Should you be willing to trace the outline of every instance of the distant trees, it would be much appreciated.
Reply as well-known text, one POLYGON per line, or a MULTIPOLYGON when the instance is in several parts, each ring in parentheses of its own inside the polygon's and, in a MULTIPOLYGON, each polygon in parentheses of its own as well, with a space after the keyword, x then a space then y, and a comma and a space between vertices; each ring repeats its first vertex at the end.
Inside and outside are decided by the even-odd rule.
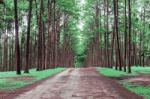
POLYGON ((149 24, 150 17, 149 13, 150 9, 148 7, 150 3, 148 0, 132 0, 87 0, 84 6, 79 5, 79 1, 73 0, 66 0, 62 1, 56 0, 28 0, 30 1, 22 0, 0 0, 0 41, 0 71, 8 71, 17 70, 17 74, 21 74, 21 70, 24 70, 25 73, 29 73, 29 69, 36 68, 38 71, 51 68, 54 68, 58 66, 68 67, 79 66, 81 65, 85 67, 92 66, 99 66, 112 68, 114 65, 117 70, 122 70, 126 71, 131 72, 131 66, 135 65, 138 66, 144 66, 150 64, 149 31, 150 31, 149 24), (82 10, 82 13, 78 12, 82 10))
MULTIPOLYGON (((149 11, 150 9, 146 9, 146 5, 145 3, 149 4, 150 2, 146 0, 145 1, 139 0, 135 1, 125 0, 124 1, 114 0, 111 1, 107 0, 102 1, 100 0, 91 1, 89 0, 87 3, 86 7, 87 11, 85 11, 85 15, 89 16, 83 20, 87 21, 84 31, 88 32, 87 33, 88 41, 87 47, 88 51, 91 45, 91 51, 97 48, 98 44, 100 49, 99 53, 97 52, 99 60, 96 61, 100 61, 98 65, 96 66, 108 67, 112 68, 111 67, 115 66, 115 69, 120 70, 129 71, 127 72, 131 73, 131 66, 145 66, 145 64, 149 65, 149 60, 148 56, 146 59, 145 55, 145 51, 147 53, 147 57, 149 52, 147 47, 145 45, 149 43, 143 39, 143 35, 145 37, 144 35, 148 35, 150 30, 147 26, 147 31, 141 31, 146 28, 145 19, 149 20, 148 16, 146 19, 146 10, 149 11), (95 38, 99 39, 100 37, 99 44, 93 43, 92 45, 93 39, 96 39, 95 38), (95 14, 97 11, 102 12, 97 15, 95 14), (98 22, 99 26, 96 26, 98 22), (99 35, 99 37, 96 36, 99 35), (96 19, 96 24, 95 22, 96 19)), ((88 64, 88 62, 92 59, 89 57, 96 57, 93 52, 88 52, 87 57, 86 55, 84 64, 88 64)), ((93 62, 90 66, 95 66, 93 62)))
MULTIPOLYGON (((66 67, 73 67, 74 65, 74 58, 73 47, 70 45, 74 42, 71 38, 72 33, 71 31, 77 26, 69 20, 75 20, 75 15, 79 12, 75 11, 75 10, 79 9, 76 7, 76 2, 68 1, 59 2, 55 0, 38 0, 20 1, 14 0, 14 2, 11 0, 6 0, 8 1, 4 1, 5 5, 6 6, 0 5, 3 9, 0 9, 0 22, 0 40, 1 38, 0 47, 0 71, 9 71, 16 70, 19 75, 21 74, 21 70, 24 70, 25 73, 29 73, 29 69, 34 68, 35 68, 39 71, 46 69, 53 68, 55 68, 59 66, 66 67), (65 7, 64 4, 68 4, 65 7), (14 4, 14 6, 11 5, 14 4), (69 6, 72 5, 71 7, 69 6)), ((76 22, 78 21, 73 21, 76 22)))

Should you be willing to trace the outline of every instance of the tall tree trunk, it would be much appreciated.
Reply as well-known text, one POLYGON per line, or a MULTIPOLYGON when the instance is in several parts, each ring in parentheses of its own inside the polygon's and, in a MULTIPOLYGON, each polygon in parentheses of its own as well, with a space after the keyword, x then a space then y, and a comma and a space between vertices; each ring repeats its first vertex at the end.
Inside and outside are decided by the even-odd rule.
POLYGON ((128 19, 129 23, 128 21, 129 33, 128 32, 129 36, 129 43, 128 47, 129 46, 128 50, 129 54, 128 52, 129 57, 128 55, 129 59, 128 57, 129 61, 128 62, 128 73, 131 73, 131 2, 132 1, 128 0, 128 11, 129 21, 128 19))
POLYGON ((40 6, 40 13, 38 23, 38 33, 39 31, 38 36, 38 64, 37 71, 42 70, 42 31, 43 33, 42 28, 42 22, 43 8, 43 0, 39 0, 41 1, 40 6))
POLYGON ((109 68, 110 66, 110 61, 109 48, 109 17, 108 19, 109 15, 109 0, 107 0, 107 32, 106 43, 107 57, 107 64, 109 68))
POLYGON ((125 13, 124 11, 125 20, 125 24, 124 37, 124 46, 125 44, 124 49, 125 49, 124 52, 124 72, 126 72, 126 67, 127 63, 126 65, 127 61, 127 18, 126 5, 127 1, 125 0, 125 11, 124 9, 125 13))
POLYGON ((31 19, 32 15, 31 17, 32 13, 32 0, 30 0, 29 3, 29 9, 28 22, 27 35, 26 48, 26 60, 25 71, 23 72, 28 73, 29 73, 29 61, 30 57, 29 59, 30 53, 30 48, 29 50, 30 44, 30 29, 31 19))
POLYGON ((15 50, 16 56, 15 54, 16 58, 16 62, 17 70, 16 71, 18 75, 21 75, 20 60, 20 50, 19 41, 19 37, 18 30, 19 32, 18 21, 18 15, 17 4, 17 0, 14 0, 14 7, 15 21, 15 50))
POLYGON ((121 57, 120 48, 119 39, 118 26, 118 0, 114 0, 114 17, 115 21, 114 19, 115 23, 114 21, 115 25, 115 26, 116 39, 118 40, 116 40, 117 46, 117 50, 118 50, 116 54, 117 57, 118 56, 118 57, 116 61, 120 62, 119 63, 119 70, 121 71, 122 70, 121 61, 121 57), (118 55, 117 55, 117 54, 118 54, 118 55))
MULTIPOLYGON (((52 17, 51 19, 52 11, 52 0, 49 2, 48 9, 48 20, 47 18, 48 24, 48 38, 46 48, 46 63, 45 61, 46 68, 49 68, 50 66, 50 56, 51 52, 50 54, 51 45, 50 43, 51 43, 50 39, 51 41, 51 21, 52 17)), ((49 1, 50 0, 48 0, 48 1, 49 1)))

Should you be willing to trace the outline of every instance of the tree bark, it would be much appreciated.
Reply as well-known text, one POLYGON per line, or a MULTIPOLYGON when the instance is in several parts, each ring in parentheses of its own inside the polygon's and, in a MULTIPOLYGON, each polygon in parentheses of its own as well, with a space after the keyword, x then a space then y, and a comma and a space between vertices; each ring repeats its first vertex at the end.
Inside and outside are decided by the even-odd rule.
POLYGON ((128 55, 129 55, 128 58, 129 59, 128 62, 128 73, 131 73, 131 2, 132 1, 128 0, 128 11, 129 21, 128 19, 129 23, 128 21, 129 32, 128 35, 129 33, 128 37, 129 35, 129 39, 128 52, 129 52, 128 55))
POLYGON ((19 32, 18 34, 19 29, 18 24, 18 15, 17 4, 17 0, 14 0, 14 7, 15 21, 15 50, 16 56, 15 54, 16 58, 16 62, 17 70, 16 71, 18 75, 21 75, 20 60, 20 52, 19 39, 19 32))
POLYGON ((32 15, 31 17, 32 13, 32 0, 30 0, 29 3, 29 10, 28 21, 27 34, 26 48, 26 60, 25 71, 23 72, 28 73, 29 73, 29 61, 30 57, 29 59, 30 53, 30 28, 31 24, 30 26, 31 22, 31 19, 32 15))

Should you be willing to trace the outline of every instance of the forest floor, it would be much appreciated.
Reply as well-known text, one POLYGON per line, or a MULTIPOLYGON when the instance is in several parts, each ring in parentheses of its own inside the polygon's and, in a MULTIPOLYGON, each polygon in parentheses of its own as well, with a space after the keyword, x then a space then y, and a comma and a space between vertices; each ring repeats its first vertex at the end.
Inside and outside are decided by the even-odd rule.
POLYGON ((143 99, 142 97, 138 96, 124 88, 114 80, 104 76, 100 75, 96 70, 96 68, 84 68, 76 69, 70 68, 52 77, 50 77, 45 80, 27 87, 19 90, 14 93, 7 95, 7 97, 0 99, 143 99))

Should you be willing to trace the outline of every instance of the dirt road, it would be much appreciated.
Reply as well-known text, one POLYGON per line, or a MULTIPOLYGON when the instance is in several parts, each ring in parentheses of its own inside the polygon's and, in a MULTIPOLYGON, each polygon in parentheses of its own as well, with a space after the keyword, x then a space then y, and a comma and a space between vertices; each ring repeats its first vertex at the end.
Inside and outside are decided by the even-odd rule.
POLYGON ((95 69, 96 68, 87 68, 85 69, 67 69, 67 70, 60 73, 55 76, 50 78, 43 82, 39 85, 32 89, 26 92, 20 94, 14 99, 142 99, 142 98, 130 92, 129 92, 114 81, 110 79, 98 74, 95 69))

